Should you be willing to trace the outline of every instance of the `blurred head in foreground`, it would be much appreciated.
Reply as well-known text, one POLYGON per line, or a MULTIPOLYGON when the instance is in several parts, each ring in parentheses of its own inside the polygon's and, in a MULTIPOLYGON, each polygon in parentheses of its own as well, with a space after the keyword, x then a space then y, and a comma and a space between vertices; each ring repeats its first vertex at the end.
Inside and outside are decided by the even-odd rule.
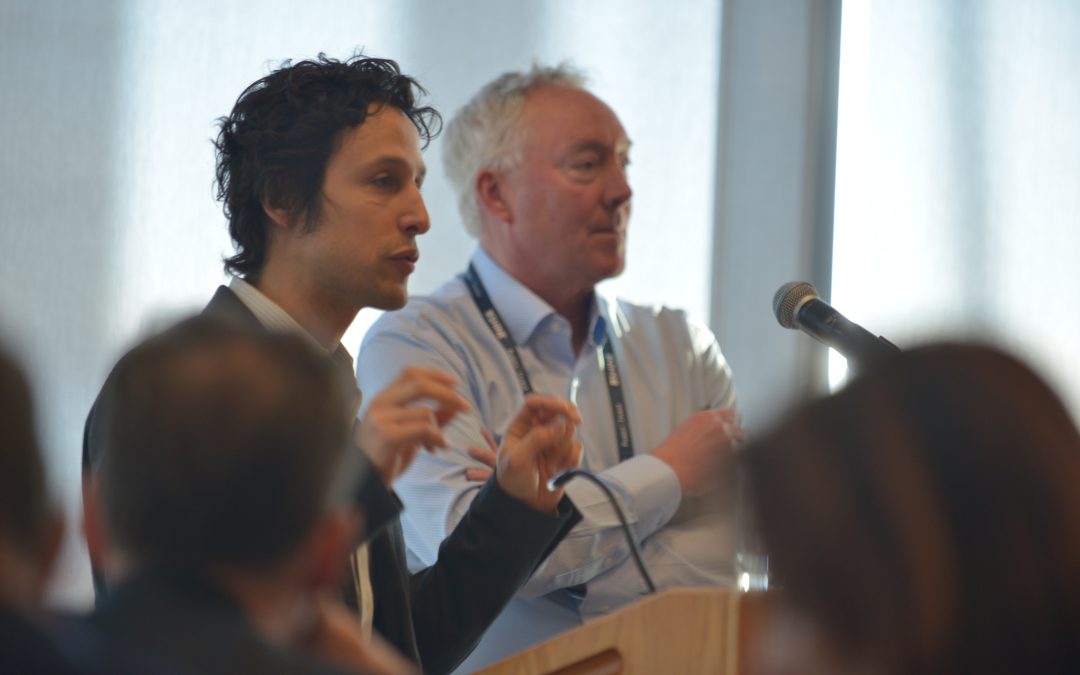
POLYGON ((352 414, 333 365, 296 336, 255 334, 198 316, 140 344, 123 358, 105 386, 107 418, 103 420, 107 447, 96 470, 95 500, 87 521, 89 545, 103 548, 107 572, 114 578, 149 569, 196 572, 230 588, 240 580, 301 593, 336 587, 356 531, 350 501, 356 484, 346 449, 352 414))
POLYGON ((62 527, 59 516, 48 501, 46 476, 37 441, 31 393, 23 371, 7 356, 0 351, 0 605, 20 611, 27 611, 38 607, 51 568, 59 548, 62 527))
POLYGON ((743 457, 759 527, 787 605, 805 630, 798 672, 921 673, 999 673, 1075 671, 1080 662, 1080 435, 1061 401, 1040 378, 1016 360, 991 348, 939 344, 900 354, 836 394, 799 408, 771 433, 747 449, 743 457))

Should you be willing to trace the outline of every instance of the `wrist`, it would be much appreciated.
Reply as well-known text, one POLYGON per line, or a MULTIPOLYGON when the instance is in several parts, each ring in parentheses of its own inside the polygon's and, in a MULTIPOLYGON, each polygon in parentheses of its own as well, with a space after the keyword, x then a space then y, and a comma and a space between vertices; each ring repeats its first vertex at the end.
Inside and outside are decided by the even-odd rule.
POLYGON ((494 472, 494 480, 503 493, 517 501, 527 504, 529 504, 529 500, 527 496, 508 476, 508 472, 498 470, 498 467, 494 472))
POLYGON ((531 483, 527 488, 523 485, 515 485, 511 480, 502 478, 507 475, 496 470, 494 478, 500 489, 508 496, 535 511, 547 515, 557 514, 559 502, 564 491, 560 490, 545 494, 547 490, 545 485, 537 486, 531 483))
POLYGON ((651 455, 665 464, 671 470, 679 484, 680 489, 686 491, 687 478, 684 474, 682 464, 676 460, 663 444, 654 450, 651 455))
POLYGON ((380 479, 386 488, 390 489, 396 476, 394 471, 393 462, 372 452, 367 448, 362 446, 360 450, 366 457, 371 468, 380 479))
POLYGON ((547 491, 546 486, 540 486, 540 492, 533 499, 527 500, 522 500, 533 510, 546 515, 556 515, 558 512, 558 506, 561 500, 563 493, 562 489, 551 492, 547 491))
POLYGON ((377 468, 376 472, 383 484, 388 490, 392 488, 394 479, 394 472, 377 468))

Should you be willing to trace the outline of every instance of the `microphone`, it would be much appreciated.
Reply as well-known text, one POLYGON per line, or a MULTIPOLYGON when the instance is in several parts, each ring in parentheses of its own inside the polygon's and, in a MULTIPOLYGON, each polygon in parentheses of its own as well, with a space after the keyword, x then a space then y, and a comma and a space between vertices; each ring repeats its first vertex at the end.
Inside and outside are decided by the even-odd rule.
POLYGON ((817 289, 809 283, 796 281, 785 284, 778 289, 773 299, 773 311, 780 325, 789 329, 802 331, 843 355, 860 369, 873 362, 900 351, 897 347, 884 338, 873 334, 848 319, 820 298, 817 289))
POLYGON ((550 491, 560 488, 572 479, 578 477, 584 478, 592 482, 602 490, 612 505, 621 524, 622 529, 629 544, 632 556, 650 594, 655 593, 657 589, 655 584, 643 561, 638 544, 634 538, 622 509, 614 494, 606 484, 590 472, 580 469, 569 469, 550 479, 547 485, 550 491))

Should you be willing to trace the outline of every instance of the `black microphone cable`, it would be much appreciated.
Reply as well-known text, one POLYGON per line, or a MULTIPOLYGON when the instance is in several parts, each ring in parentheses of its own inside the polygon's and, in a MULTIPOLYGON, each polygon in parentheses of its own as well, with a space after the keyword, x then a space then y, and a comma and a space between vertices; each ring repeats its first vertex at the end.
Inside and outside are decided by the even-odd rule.
POLYGON ((630 547, 631 554, 644 580, 649 594, 656 593, 656 586, 642 559, 640 549, 633 535, 623 511, 615 495, 606 484, 590 472, 580 469, 570 469, 552 478, 548 483, 548 487, 553 490, 561 487, 575 477, 585 478, 597 485, 604 493, 612 505, 620 522, 626 538, 630 547))

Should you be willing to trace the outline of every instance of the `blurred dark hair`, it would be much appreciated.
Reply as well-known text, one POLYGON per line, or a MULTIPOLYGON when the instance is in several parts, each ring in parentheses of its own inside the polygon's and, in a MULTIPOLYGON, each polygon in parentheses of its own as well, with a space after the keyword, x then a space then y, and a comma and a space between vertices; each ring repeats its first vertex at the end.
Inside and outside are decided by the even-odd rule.
POLYGON ((402 74, 396 61, 365 57, 358 54, 342 62, 320 54, 315 59, 283 63, 280 68, 249 86, 240 96, 229 115, 219 119, 219 133, 215 142, 217 198, 222 201, 236 253, 225 260, 226 271, 239 276, 256 276, 265 262, 268 223, 263 204, 282 209, 310 229, 320 216, 322 186, 325 169, 342 133, 363 123, 368 116, 387 104, 399 110, 413 122, 425 146, 441 129, 441 117, 433 107, 416 105, 418 97, 426 92, 414 79, 402 74))
POLYGON ((900 354, 837 393, 798 409, 741 456, 771 566, 792 604, 805 610, 839 652, 872 662, 886 673, 959 673, 1077 672, 1080 662, 1080 434, 1061 401, 1041 379, 1014 358, 987 347, 945 343, 900 354))
POLYGON ((205 317, 195 317, 139 345, 119 361, 102 392, 104 448, 98 463, 108 533, 113 544, 150 566, 200 567, 213 563, 248 568, 268 567, 290 555, 329 506, 332 488, 347 465, 345 451, 353 416, 338 373, 331 361, 296 336, 257 334, 205 317))
POLYGON ((22 552, 31 553, 40 541, 49 518, 46 477, 37 439, 31 391, 24 373, 12 358, 0 351, 0 468, 0 539, 22 552))

